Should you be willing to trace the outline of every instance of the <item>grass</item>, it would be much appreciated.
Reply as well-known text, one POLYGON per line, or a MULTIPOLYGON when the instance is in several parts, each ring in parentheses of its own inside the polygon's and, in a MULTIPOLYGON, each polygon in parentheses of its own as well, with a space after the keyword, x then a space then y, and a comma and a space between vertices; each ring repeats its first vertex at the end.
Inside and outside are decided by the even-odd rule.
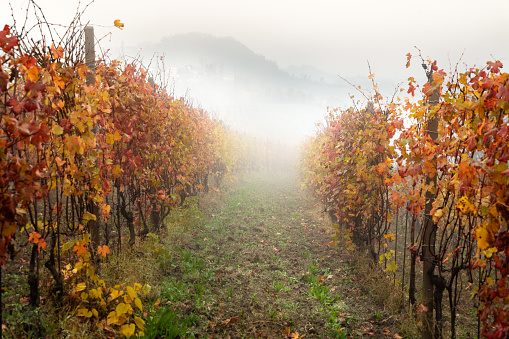
MULTIPOLYGON (((358 325, 384 316, 383 309, 374 308, 375 301, 370 295, 365 299, 351 291, 359 290, 359 276, 369 273, 359 266, 348 265, 337 251, 322 245, 330 242, 330 234, 325 233, 319 225, 325 224, 321 213, 315 213, 313 201, 295 189, 293 178, 272 175, 251 178, 233 190, 201 197, 200 210, 196 200, 188 199, 185 209, 173 211, 165 221, 166 227, 161 234, 149 234, 144 241, 137 242, 134 249, 125 248, 122 252, 111 256, 101 265, 100 276, 109 285, 124 282, 129 284, 149 282, 153 288, 143 299, 143 312, 136 313, 146 321, 145 337, 150 338, 168 338, 219 337, 244 338, 278 336, 288 327, 295 333, 311 338, 344 338, 356 336, 358 325)), ((112 334, 98 330, 95 320, 86 321, 75 315, 75 305, 57 315, 38 310, 49 337, 103 338, 112 334)), ((4 317, 10 326, 26 312, 21 306, 14 304, 8 307, 11 313, 4 317)), ((10 289, 2 294, 12 300, 26 295, 26 287, 21 282, 16 289, 10 289)), ((11 277, 4 275, 4 281, 11 279, 10 285, 16 285, 17 274, 11 277)))

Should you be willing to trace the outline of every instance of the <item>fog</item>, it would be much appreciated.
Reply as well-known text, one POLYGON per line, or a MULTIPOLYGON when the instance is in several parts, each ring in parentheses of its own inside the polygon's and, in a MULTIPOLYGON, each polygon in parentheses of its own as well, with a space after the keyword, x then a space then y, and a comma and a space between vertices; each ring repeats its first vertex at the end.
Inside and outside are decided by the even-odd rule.
MULTIPOLYGON (((262 139, 296 146, 305 135, 313 134, 317 123, 324 120, 328 106, 346 108, 352 104, 351 94, 362 104, 364 99, 357 90, 342 79, 365 88, 369 87, 369 64, 383 96, 392 96, 398 84, 405 84, 410 75, 423 84, 427 80, 416 56, 410 68, 405 69, 406 53, 418 54, 420 49, 424 58, 436 59, 440 68, 450 71, 459 62, 461 71, 466 65, 483 67, 487 60, 499 59, 504 63, 508 63, 509 49, 506 26, 509 0, 492 0, 488 6, 478 1, 462 0, 417 2, 405 0, 376 1, 372 0, 344 1, 331 0, 311 1, 261 0, 254 1, 204 0, 171 1, 151 0, 140 2, 113 0, 80 1, 40 0, 36 2, 43 11, 48 22, 65 26, 73 19, 79 5, 81 11, 88 5, 81 18, 81 23, 94 25, 101 55, 130 62, 136 60, 154 76, 158 84, 177 97, 183 97, 206 110, 219 120, 239 131, 262 139), (112 25, 117 18, 126 25, 122 31, 112 25)), ((30 0, 3 0, 0 4, 0 24, 13 25, 11 10, 19 26, 24 22, 30 0)))

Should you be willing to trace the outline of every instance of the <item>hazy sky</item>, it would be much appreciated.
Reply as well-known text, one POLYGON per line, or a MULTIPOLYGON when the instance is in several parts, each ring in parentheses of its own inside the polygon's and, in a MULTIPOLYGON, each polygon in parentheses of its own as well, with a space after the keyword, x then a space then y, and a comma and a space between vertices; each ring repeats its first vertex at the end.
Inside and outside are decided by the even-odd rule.
MULTIPOLYGON (((507 64, 505 70, 509 70, 509 0, 474 1, 470 0, 430 0, 424 1, 402 0, 159 0, 131 1, 127 0, 82 0, 80 6, 81 10, 90 3, 81 20, 83 24, 89 22, 95 26, 96 37, 106 36, 99 45, 112 51, 111 56, 118 57, 121 45, 128 47, 136 46, 144 42, 158 42, 164 37, 179 33, 200 32, 220 37, 231 36, 255 52, 285 68, 291 65, 309 65, 332 74, 348 78, 361 77, 365 80, 369 73, 367 61, 378 80, 386 84, 385 88, 393 88, 393 84, 401 83, 405 85, 410 75, 422 83, 426 81, 419 57, 414 59, 410 68, 405 68, 406 54, 418 55, 417 46, 422 52, 423 57, 438 61, 438 66, 448 71, 459 61, 460 55, 464 53, 459 69, 464 70, 465 65, 483 67, 488 60, 498 59, 507 64), (123 30, 114 27, 113 23, 117 18, 126 25, 123 30)), ((36 0, 50 23, 66 25, 71 21, 77 11, 79 2, 75 0, 36 0)), ((0 25, 11 24, 11 6, 19 25, 23 21, 29 0, 0 0, 0 25)), ((311 132, 314 128, 313 122, 319 121, 327 114, 325 109, 310 117, 302 128, 311 132)), ((287 127, 278 127, 271 121, 264 121, 265 126, 289 130, 287 127)), ((381 93, 390 96, 393 93, 381 93)))
MULTIPOLYGON (((308 64, 332 73, 344 76, 367 75, 367 59, 376 75, 403 81, 410 75, 405 69, 405 54, 409 52, 416 55, 416 45, 423 54, 439 61, 439 66, 449 70, 449 59, 454 64, 465 50, 463 60, 470 66, 474 64, 481 65, 493 57, 509 63, 509 37, 507 25, 509 18, 509 0, 492 0, 488 2, 467 0, 430 0, 424 1, 402 0, 229 0, 95 0, 87 9, 82 21, 94 23, 98 35, 111 32, 112 51, 123 41, 126 47, 145 41, 158 41, 165 36, 177 33, 202 32, 218 36, 232 36, 257 53, 261 54, 283 66, 308 64), (125 25, 124 31, 112 27, 114 19, 120 19, 125 25)), ((68 23, 76 11, 78 0, 36 0, 50 22, 64 24, 68 23)), ((21 10, 26 8, 29 0, 0 0, 0 24, 10 23, 10 2, 18 19, 25 15, 21 10)), ((82 0, 81 8, 89 2, 82 0)), ((421 63, 416 60, 414 67, 421 63)), ((421 72, 414 69, 409 72, 421 72)))

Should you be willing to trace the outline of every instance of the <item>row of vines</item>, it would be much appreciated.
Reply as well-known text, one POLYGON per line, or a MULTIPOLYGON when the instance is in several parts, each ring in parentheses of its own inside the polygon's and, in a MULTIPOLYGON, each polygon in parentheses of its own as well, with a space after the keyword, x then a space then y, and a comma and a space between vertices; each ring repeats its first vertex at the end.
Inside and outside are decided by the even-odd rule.
MULTIPOLYGON (((336 224, 337 236, 347 237, 349 247, 365 251, 388 272, 397 287, 403 290, 413 310, 422 315, 423 338, 457 337, 457 317, 468 317, 469 308, 477 315, 477 335, 489 338, 505 338, 509 336, 509 168, 509 74, 501 72, 502 64, 496 60, 481 68, 471 68, 462 73, 455 71, 450 74, 438 69, 435 63, 423 63, 430 81, 421 87, 410 77, 407 92, 411 98, 384 100, 375 87, 366 108, 333 109, 315 135, 303 145, 300 167, 302 184, 318 193, 336 224), (431 281, 432 300, 424 301, 425 280, 431 281), (429 324, 424 321, 427 316, 433 320, 429 324), (439 123, 434 129, 433 122, 439 123)), ((408 67, 412 56, 408 55, 408 67)))
POLYGON ((78 26, 71 27, 59 44, 46 45, 43 39, 36 41, 22 38, 23 32, 13 33, 8 25, 0 32, 0 266, 3 271, 16 272, 23 266, 28 267, 26 274, 29 288, 27 303, 33 307, 40 305, 41 293, 52 298, 56 305, 62 305, 64 297, 73 296, 81 301, 76 312, 79 317, 101 319, 127 337, 142 334, 144 328, 142 296, 150 292, 150 284, 141 284, 108 286, 99 276, 97 266, 113 251, 120 252, 122 247, 134 247, 138 237, 160 232, 166 216, 189 196, 209 189, 211 177, 216 184, 242 165, 249 141, 211 118, 206 111, 194 108, 183 99, 175 99, 162 89, 149 83, 147 73, 135 63, 123 64, 117 61, 98 61, 91 70, 84 64, 83 35, 78 26), (41 292, 41 274, 51 275, 52 283, 41 292))

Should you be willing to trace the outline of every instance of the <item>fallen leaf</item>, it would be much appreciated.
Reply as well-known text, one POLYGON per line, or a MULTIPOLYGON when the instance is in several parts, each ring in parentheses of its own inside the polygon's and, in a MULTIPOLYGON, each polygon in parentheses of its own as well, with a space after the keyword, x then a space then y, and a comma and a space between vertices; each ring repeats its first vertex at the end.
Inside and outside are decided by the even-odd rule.
POLYGON ((232 324, 239 320, 239 318, 243 315, 238 315, 238 316, 230 318, 231 319, 227 319, 222 322, 222 326, 224 327, 230 324, 232 324))
POLYGON ((284 331, 283 330, 283 335, 288 337, 290 335, 290 331, 291 331, 290 327, 286 327, 284 331))

